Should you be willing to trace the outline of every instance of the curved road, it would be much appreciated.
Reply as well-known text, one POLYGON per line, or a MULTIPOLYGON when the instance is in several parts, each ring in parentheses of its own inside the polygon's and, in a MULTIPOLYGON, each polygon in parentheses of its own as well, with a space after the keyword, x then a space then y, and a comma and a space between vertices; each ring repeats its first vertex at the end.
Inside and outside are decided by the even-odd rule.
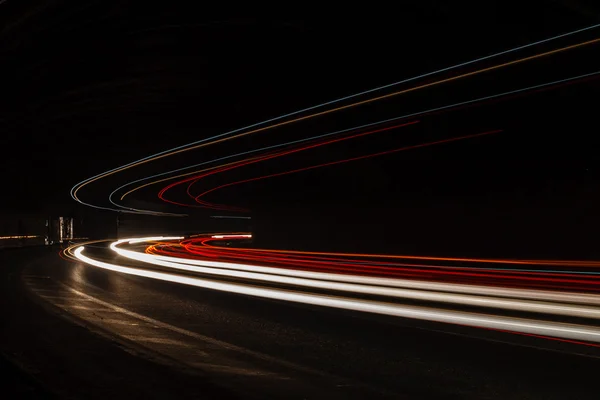
MULTIPOLYGON (((491 399, 521 398, 534 399, 595 398, 595 373, 600 365, 597 348, 499 332, 291 303, 216 291, 123 274, 64 259, 46 249, 19 249, 2 255, 5 288, 3 296, 15 296, 3 303, 3 314, 13 316, 11 328, 3 329, 3 354, 10 351, 15 362, 19 362, 19 345, 26 346, 15 338, 20 328, 32 330, 32 322, 20 312, 28 304, 32 316, 41 313, 63 317, 41 328, 49 331, 23 334, 49 337, 65 323, 86 327, 67 343, 37 343, 38 352, 53 346, 67 358, 75 351, 84 370, 74 375, 65 370, 62 376, 75 376, 68 384, 51 379, 50 365, 27 366, 49 391, 64 395, 86 389, 88 398, 103 398, 107 390, 87 376, 102 370, 125 368, 124 356, 80 344, 92 338, 127 351, 128 375, 114 387, 123 388, 111 395, 116 398, 131 397, 125 390, 160 395, 176 389, 178 398, 197 398, 201 392, 205 397, 274 398, 402 398, 491 399), (162 372, 147 372, 159 365, 162 372), (93 366, 85 362, 94 359, 93 366)), ((109 262, 124 264, 124 259, 109 251, 104 243, 95 248, 87 246, 85 250, 109 262)))

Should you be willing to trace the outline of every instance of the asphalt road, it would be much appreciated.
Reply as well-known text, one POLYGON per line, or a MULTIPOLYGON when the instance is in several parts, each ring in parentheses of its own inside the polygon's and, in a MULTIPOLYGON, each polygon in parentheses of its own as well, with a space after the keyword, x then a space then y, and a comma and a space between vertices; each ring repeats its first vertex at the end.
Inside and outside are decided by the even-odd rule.
POLYGON ((57 249, 14 249, 0 254, 2 279, 2 329, 0 349, 8 371, 23 378, 22 382, 14 380, 15 392, 38 398, 51 395, 61 398, 130 398, 134 396, 149 398, 175 397, 180 398, 361 398, 532 399, 597 398, 595 377, 600 361, 591 349, 527 337, 517 338, 510 334, 287 303, 213 291, 116 273, 61 259, 57 249))

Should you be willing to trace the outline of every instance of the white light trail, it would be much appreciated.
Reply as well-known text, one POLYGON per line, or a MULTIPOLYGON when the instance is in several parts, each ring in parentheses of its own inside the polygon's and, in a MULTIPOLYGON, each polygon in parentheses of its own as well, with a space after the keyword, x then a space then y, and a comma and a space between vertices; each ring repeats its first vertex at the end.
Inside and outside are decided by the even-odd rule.
POLYGON ((151 263, 158 261, 170 262, 169 266, 180 265, 200 266, 261 273, 311 279, 388 287, 403 288, 441 292, 503 297, 544 301, 594 305, 600 305, 600 296, 592 294, 585 294, 569 292, 559 292, 540 290, 518 289, 451 283, 439 283, 426 281, 392 278, 375 277, 343 274, 318 272, 260 266, 249 264, 190 259, 142 253, 117 247, 127 239, 110 244, 110 248, 121 256, 140 261, 151 263))
POLYGON ((224 239, 231 238, 235 239, 242 238, 252 238, 252 235, 250 234, 242 234, 238 235, 232 234, 234 235, 214 235, 210 237, 216 239, 221 239, 226 238, 224 239))
POLYGON ((329 307, 414 319, 495 329, 593 342, 600 342, 600 328, 595 327, 497 316, 477 313, 471 313, 402 305, 373 301, 306 293, 300 293, 287 290, 257 287, 234 283, 225 283, 204 279, 122 266, 95 260, 82 254, 85 247, 81 246, 74 250, 74 256, 82 262, 104 269, 122 273, 216 290, 265 298, 329 307))
POLYGON ((247 279, 256 281, 298 286, 315 289, 322 289, 416 300, 438 302, 513 310, 600 319, 600 309, 591 307, 563 304, 555 304, 532 301, 491 297, 489 292, 484 292, 485 296, 479 296, 431 291, 404 289, 393 287, 393 280, 388 278, 370 278, 376 285, 365 284, 366 277, 357 277, 350 275, 326 274, 267 267, 261 267, 243 264, 208 261, 179 259, 176 263, 171 256, 167 261, 164 256, 159 256, 118 248, 119 242, 115 242, 110 245, 111 249, 121 256, 138 261, 169 268, 221 277, 247 279), (190 265, 192 260, 197 265, 190 265))
POLYGON ((127 242, 130 244, 134 244, 153 241, 168 241, 179 240, 184 239, 184 237, 178 236, 167 237, 163 236, 157 236, 153 237, 138 238, 128 239, 123 239, 116 242, 115 243, 119 243, 127 242))

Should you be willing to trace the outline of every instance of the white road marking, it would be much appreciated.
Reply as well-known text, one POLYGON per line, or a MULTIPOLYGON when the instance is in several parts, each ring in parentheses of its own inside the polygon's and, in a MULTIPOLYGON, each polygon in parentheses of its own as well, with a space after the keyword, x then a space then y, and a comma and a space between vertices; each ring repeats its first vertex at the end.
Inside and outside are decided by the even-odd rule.
POLYGON ((158 344, 172 345, 184 347, 195 347, 182 341, 173 339, 156 337, 152 337, 133 335, 122 335, 123 338, 137 342, 145 342, 149 343, 158 344))

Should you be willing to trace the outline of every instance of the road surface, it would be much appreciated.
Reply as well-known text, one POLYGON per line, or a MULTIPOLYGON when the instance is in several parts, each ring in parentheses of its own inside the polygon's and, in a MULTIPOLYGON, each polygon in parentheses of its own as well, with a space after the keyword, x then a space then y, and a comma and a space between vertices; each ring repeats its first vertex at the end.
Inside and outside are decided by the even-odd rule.
MULTIPOLYGON (((489 399, 523 398, 532 399, 596 398, 595 373, 600 365, 595 348, 514 335, 502 332, 293 303, 205 289, 109 271, 58 257, 57 251, 44 248, 11 250, 2 255, 3 291, 3 311, 2 353, 10 362, 26 372, 44 391, 62 397, 84 395, 88 398, 130 398, 133 393, 156 399, 175 392, 178 398, 214 397, 219 398, 402 398, 489 399)), ((123 260, 100 242, 97 249, 85 248, 107 261, 122 264, 123 260)))

